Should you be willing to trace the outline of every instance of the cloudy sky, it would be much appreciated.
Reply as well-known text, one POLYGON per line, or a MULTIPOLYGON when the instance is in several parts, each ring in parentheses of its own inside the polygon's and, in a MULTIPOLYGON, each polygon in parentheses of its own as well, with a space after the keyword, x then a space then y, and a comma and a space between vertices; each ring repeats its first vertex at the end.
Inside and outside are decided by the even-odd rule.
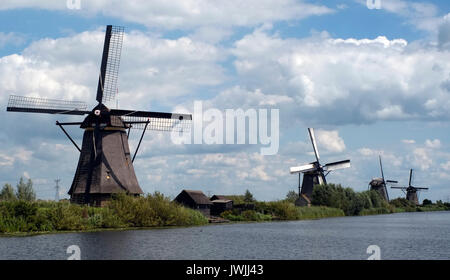
MULTIPOLYGON (((290 166, 312 162, 314 158, 307 131, 308 127, 315 127, 322 163, 351 158, 352 167, 329 174, 327 180, 361 191, 366 189, 371 178, 379 176, 378 155, 382 156, 386 177, 407 185, 409 168, 415 169, 414 185, 431 187, 420 198, 450 200, 450 25, 450 2, 445 0, 412 1, 380 0, 381 9, 369 9, 365 0, 277 0, 218 1, 196 0, 163 1, 113 0, 80 1, 80 9, 64 0, 1 0, 0 5, 0 99, 3 128, 0 132, 0 184, 17 182, 20 176, 33 179, 39 198, 51 199, 55 198, 54 179, 60 178, 63 198, 71 184, 78 159, 78 152, 55 125, 55 121, 81 121, 77 117, 14 113, 6 113, 9 94, 84 101, 93 108, 106 24, 120 25, 126 27, 120 72, 118 103, 122 109, 193 112, 194 101, 202 101, 205 109, 280 109, 280 148, 276 155, 264 156, 260 154, 261 145, 174 145, 167 133, 148 132, 134 166, 144 192, 159 191, 174 197, 181 189, 198 189, 210 194, 239 194, 248 189, 260 200, 282 199, 289 190, 297 190, 298 176, 288 174, 290 166)), ((131 151, 136 147, 140 132, 134 131, 130 137, 131 151)), ((74 127, 68 130, 81 143, 82 130, 74 127)), ((404 195, 398 190, 391 190, 390 198, 404 195)))

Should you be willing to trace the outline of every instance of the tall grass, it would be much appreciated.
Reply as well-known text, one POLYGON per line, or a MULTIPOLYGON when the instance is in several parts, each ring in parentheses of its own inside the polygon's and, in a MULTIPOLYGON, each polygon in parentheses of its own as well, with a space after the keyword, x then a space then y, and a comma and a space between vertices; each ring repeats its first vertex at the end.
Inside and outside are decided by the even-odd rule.
POLYGON ((109 228, 144 227, 171 226, 181 226, 202 225, 208 222, 206 218, 200 213, 191 209, 185 208, 173 202, 168 198, 159 193, 144 197, 134 197, 123 195, 118 195, 111 200, 105 208, 98 208, 73 204, 66 202, 30 202, 18 200, 14 201, 6 201, 0 202, 0 233, 33 232, 69 231, 90 230, 109 228))
POLYGON ((298 220, 315 219, 329 217, 334 217, 345 216, 344 212, 340 209, 321 206, 303 207, 297 207, 291 202, 284 200, 279 201, 267 202, 255 202, 255 210, 240 211, 239 209, 235 209, 222 213, 223 218, 233 221, 258 221, 281 220, 298 220))

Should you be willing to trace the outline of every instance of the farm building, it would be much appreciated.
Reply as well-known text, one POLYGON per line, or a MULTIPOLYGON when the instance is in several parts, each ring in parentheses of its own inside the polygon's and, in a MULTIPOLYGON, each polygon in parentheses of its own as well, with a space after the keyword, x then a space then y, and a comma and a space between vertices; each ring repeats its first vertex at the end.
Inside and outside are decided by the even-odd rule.
POLYGON ((228 197, 229 196, 224 195, 213 195, 210 199, 211 201, 218 200, 233 200, 228 197))
POLYGON ((233 201, 228 199, 215 199, 217 200, 212 200, 211 213, 211 215, 218 216, 223 212, 229 210, 231 210, 233 207, 233 201))
POLYGON ((199 211, 206 216, 210 216, 211 207, 213 204, 209 199, 202 191, 188 190, 184 190, 173 200, 185 206, 199 211))

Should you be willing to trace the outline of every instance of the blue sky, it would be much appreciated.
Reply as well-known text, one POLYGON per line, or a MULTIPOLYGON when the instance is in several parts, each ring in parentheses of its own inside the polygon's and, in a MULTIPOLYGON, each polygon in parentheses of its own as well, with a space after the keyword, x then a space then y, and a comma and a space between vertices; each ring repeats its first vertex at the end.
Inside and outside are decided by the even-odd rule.
MULTIPOLYGON (((280 150, 275 156, 259 156, 260 145, 190 145, 175 147, 169 143, 167 134, 152 132, 147 134, 135 168, 142 188, 147 192, 160 191, 173 197, 183 188, 221 194, 242 193, 249 188, 259 200, 283 199, 286 192, 297 187, 297 176, 288 174, 290 165, 311 162, 313 158, 306 127, 315 127, 319 132, 319 147, 324 163, 348 158, 352 159, 352 168, 331 173, 328 180, 359 190, 365 190, 371 178, 379 176, 377 157, 382 154, 386 175, 406 185, 409 168, 415 168, 415 184, 431 188, 420 197, 448 200, 450 196, 450 133, 450 64, 450 3, 446 1, 421 1, 381 0, 381 9, 368 9, 364 0, 302 1, 230 1, 226 3, 203 1, 114 1, 107 5, 105 1, 81 1, 81 10, 68 10, 65 1, 2 1, 0 9, 0 103, 5 108, 10 94, 86 101, 93 106, 105 24, 126 26, 126 33, 119 82, 119 107, 161 111, 181 110, 192 111, 194 100, 203 101, 206 108, 230 109, 275 108, 280 110, 280 150)), ((20 176, 33 178, 39 198, 54 198, 54 179, 61 178, 62 197, 70 186, 78 158, 77 152, 54 124, 56 120, 62 121, 79 120, 69 117, 8 113, 3 110, 0 114, 6 126, 0 134, 0 184, 16 182, 20 176)), ((82 130, 72 128, 71 132, 81 144, 82 130)), ((402 196, 402 192, 393 190, 390 197, 402 196)), ((136 132, 130 146, 135 147, 138 136, 136 132)))

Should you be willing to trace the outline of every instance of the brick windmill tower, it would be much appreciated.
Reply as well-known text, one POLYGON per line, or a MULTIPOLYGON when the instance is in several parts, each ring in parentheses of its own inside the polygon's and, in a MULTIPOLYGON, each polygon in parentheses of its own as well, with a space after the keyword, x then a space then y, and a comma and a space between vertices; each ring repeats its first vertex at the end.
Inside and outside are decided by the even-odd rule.
POLYGON ((132 110, 109 109, 104 103, 115 99, 117 92, 117 84, 123 39, 124 27, 107 25, 100 72, 96 97, 97 105, 90 111, 86 110, 87 106, 85 102, 56 100, 12 95, 9 100, 7 111, 18 112, 75 115, 87 115, 82 122, 61 123, 57 121, 56 123, 80 152, 78 163, 71 187, 68 193, 72 202, 97 206, 102 206, 114 193, 125 193, 136 196, 143 193, 138 182, 134 169, 133 163, 146 130, 173 131, 185 131, 189 129, 192 119, 192 115, 132 110), (80 127, 84 132, 81 149, 63 127, 66 125, 75 125, 80 127), (132 158, 128 142, 129 133, 131 128, 143 130, 137 147, 132 158))

